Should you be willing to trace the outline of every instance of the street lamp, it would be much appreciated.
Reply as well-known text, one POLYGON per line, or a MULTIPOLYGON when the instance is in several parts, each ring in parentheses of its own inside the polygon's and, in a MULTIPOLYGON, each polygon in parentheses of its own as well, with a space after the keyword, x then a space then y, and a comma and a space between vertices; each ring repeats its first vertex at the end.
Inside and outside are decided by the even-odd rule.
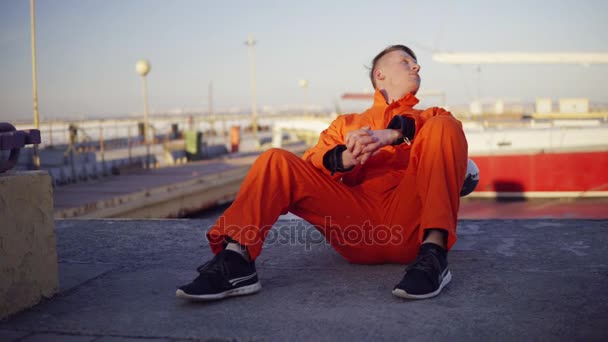
POLYGON ((143 86, 143 91, 144 113, 144 140, 146 147, 146 167, 149 167, 150 163, 149 159, 150 147, 150 142, 148 136, 148 128, 149 124, 148 117, 148 107, 147 90, 146 75, 150 72, 151 68, 149 61, 142 59, 137 61, 136 66, 136 72, 142 76, 143 86))
POLYGON ((254 49, 256 42, 253 37, 253 34, 250 33, 248 39, 245 43, 249 48, 250 70, 250 83, 252 98, 252 129, 256 148, 259 142, 258 140, 257 103, 256 89, 255 72, 254 49))
POLYGON ((308 109, 309 111, 308 91, 309 81, 304 79, 303 79, 299 81, 299 83, 300 87, 304 90, 305 96, 305 115, 307 115, 309 114, 308 109))
MULTIPOLYGON (((34 0, 30 0, 30 10, 31 38, 32 70, 33 111, 34 119, 34 129, 40 129, 40 124, 38 106, 37 86, 36 65, 36 46, 35 23, 35 7, 34 0)), ((38 169, 40 168, 40 159, 38 150, 38 146, 36 143, 33 147, 33 160, 35 168, 38 169)))

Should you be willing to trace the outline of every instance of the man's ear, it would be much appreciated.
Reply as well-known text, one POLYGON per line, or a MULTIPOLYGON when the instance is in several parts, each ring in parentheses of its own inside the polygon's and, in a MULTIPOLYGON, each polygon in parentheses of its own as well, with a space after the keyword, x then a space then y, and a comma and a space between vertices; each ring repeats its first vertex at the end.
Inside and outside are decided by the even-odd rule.
POLYGON ((373 72, 374 78, 376 80, 384 80, 385 78, 385 76, 380 68, 375 68, 373 72))

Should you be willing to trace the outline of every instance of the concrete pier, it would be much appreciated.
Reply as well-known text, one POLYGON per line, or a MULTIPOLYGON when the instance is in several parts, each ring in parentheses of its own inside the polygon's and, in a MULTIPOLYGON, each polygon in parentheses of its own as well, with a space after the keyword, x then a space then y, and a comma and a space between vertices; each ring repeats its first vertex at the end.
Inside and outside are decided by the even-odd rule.
MULTIPOLYGON (((179 217, 230 201, 234 198, 247 172, 260 152, 248 152, 231 155, 221 158, 156 169, 139 169, 112 177, 98 179, 55 188, 55 218, 172 218, 179 217)), ((301 144, 294 144, 285 148, 296 154, 303 153, 305 146, 301 144)))
POLYGON ((608 220, 463 220, 459 222, 460 238, 449 256, 453 280, 436 299, 406 302, 392 295, 391 290, 403 274, 403 265, 366 266, 349 264, 322 241, 314 229, 301 220, 279 220, 273 230, 279 236, 293 237, 293 241, 270 239, 256 264, 263 288, 259 294, 209 303, 188 303, 174 297, 176 286, 191 281, 196 275, 195 268, 212 256, 202 236, 215 218, 204 220, 57 220, 57 231, 61 290, 60 295, 31 309, 0 322, 0 341, 135 341, 254 340, 317 340, 321 341, 406 340, 422 341, 435 340, 465 341, 476 340, 504 340, 599 341, 608 339, 608 297, 606 293, 608 282, 608 220))

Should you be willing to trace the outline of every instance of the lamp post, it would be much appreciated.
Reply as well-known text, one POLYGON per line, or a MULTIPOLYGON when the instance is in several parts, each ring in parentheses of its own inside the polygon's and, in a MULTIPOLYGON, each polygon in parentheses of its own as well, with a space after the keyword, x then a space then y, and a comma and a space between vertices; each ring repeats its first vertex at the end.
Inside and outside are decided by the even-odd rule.
POLYGON ((148 135, 148 125, 149 127, 147 89, 146 76, 150 72, 151 68, 149 61, 142 59, 136 62, 136 72, 142 76, 143 86, 143 91, 144 113, 144 142, 146 146, 146 167, 149 167, 150 163, 149 159, 150 149, 150 143, 148 135))
POLYGON ((212 136, 216 136, 215 125, 215 115, 213 111, 213 83, 211 82, 209 83, 208 92, 208 110, 210 127, 209 132, 212 136))
POLYGON ((303 79, 299 81, 299 83, 300 87, 304 90, 305 98, 305 115, 307 115, 309 114, 309 110, 308 91, 309 81, 305 79, 303 79))
MULTIPOLYGON (((33 106, 34 124, 34 128, 40 130, 40 125, 38 107, 37 87, 36 64, 36 46, 35 23, 35 7, 34 0, 30 0, 30 8, 31 30, 31 43, 32 65, 32 76, 33 106)), ((33 147, 33 162, 36 169, 40 169, 40 159, 38 150, 38 146, 36 143, 33 147)))
POLYGON ((259 142, 258 139, 258 125, 257 118, 258 120, 257 109, 257 102, 256 87, 255 72, 254 49, 256 42, 253 37, 253 34, 250 33, 248 39, 245 43, 249 48, 250 70, 250 83, 252 98, 252 130, 256 146, 256 148, 259 142))

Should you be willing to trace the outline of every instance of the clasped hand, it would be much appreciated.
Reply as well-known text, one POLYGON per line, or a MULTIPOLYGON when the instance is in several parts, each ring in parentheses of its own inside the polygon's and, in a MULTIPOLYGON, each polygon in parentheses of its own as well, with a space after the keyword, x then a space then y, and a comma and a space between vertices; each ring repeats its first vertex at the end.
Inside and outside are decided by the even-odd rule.
POLYGON ((356 165, 363 165, 372 156, 378 153, 381 148, 387 145, 389 145, 398 138, 400 133, 398 131, 390 129, 376 130, 371 130, 370 127, 362 127, 360 129, 347 133, 345 141, 346 149, 342 154, 342 163, 345 168, 349 168, 356 165))

